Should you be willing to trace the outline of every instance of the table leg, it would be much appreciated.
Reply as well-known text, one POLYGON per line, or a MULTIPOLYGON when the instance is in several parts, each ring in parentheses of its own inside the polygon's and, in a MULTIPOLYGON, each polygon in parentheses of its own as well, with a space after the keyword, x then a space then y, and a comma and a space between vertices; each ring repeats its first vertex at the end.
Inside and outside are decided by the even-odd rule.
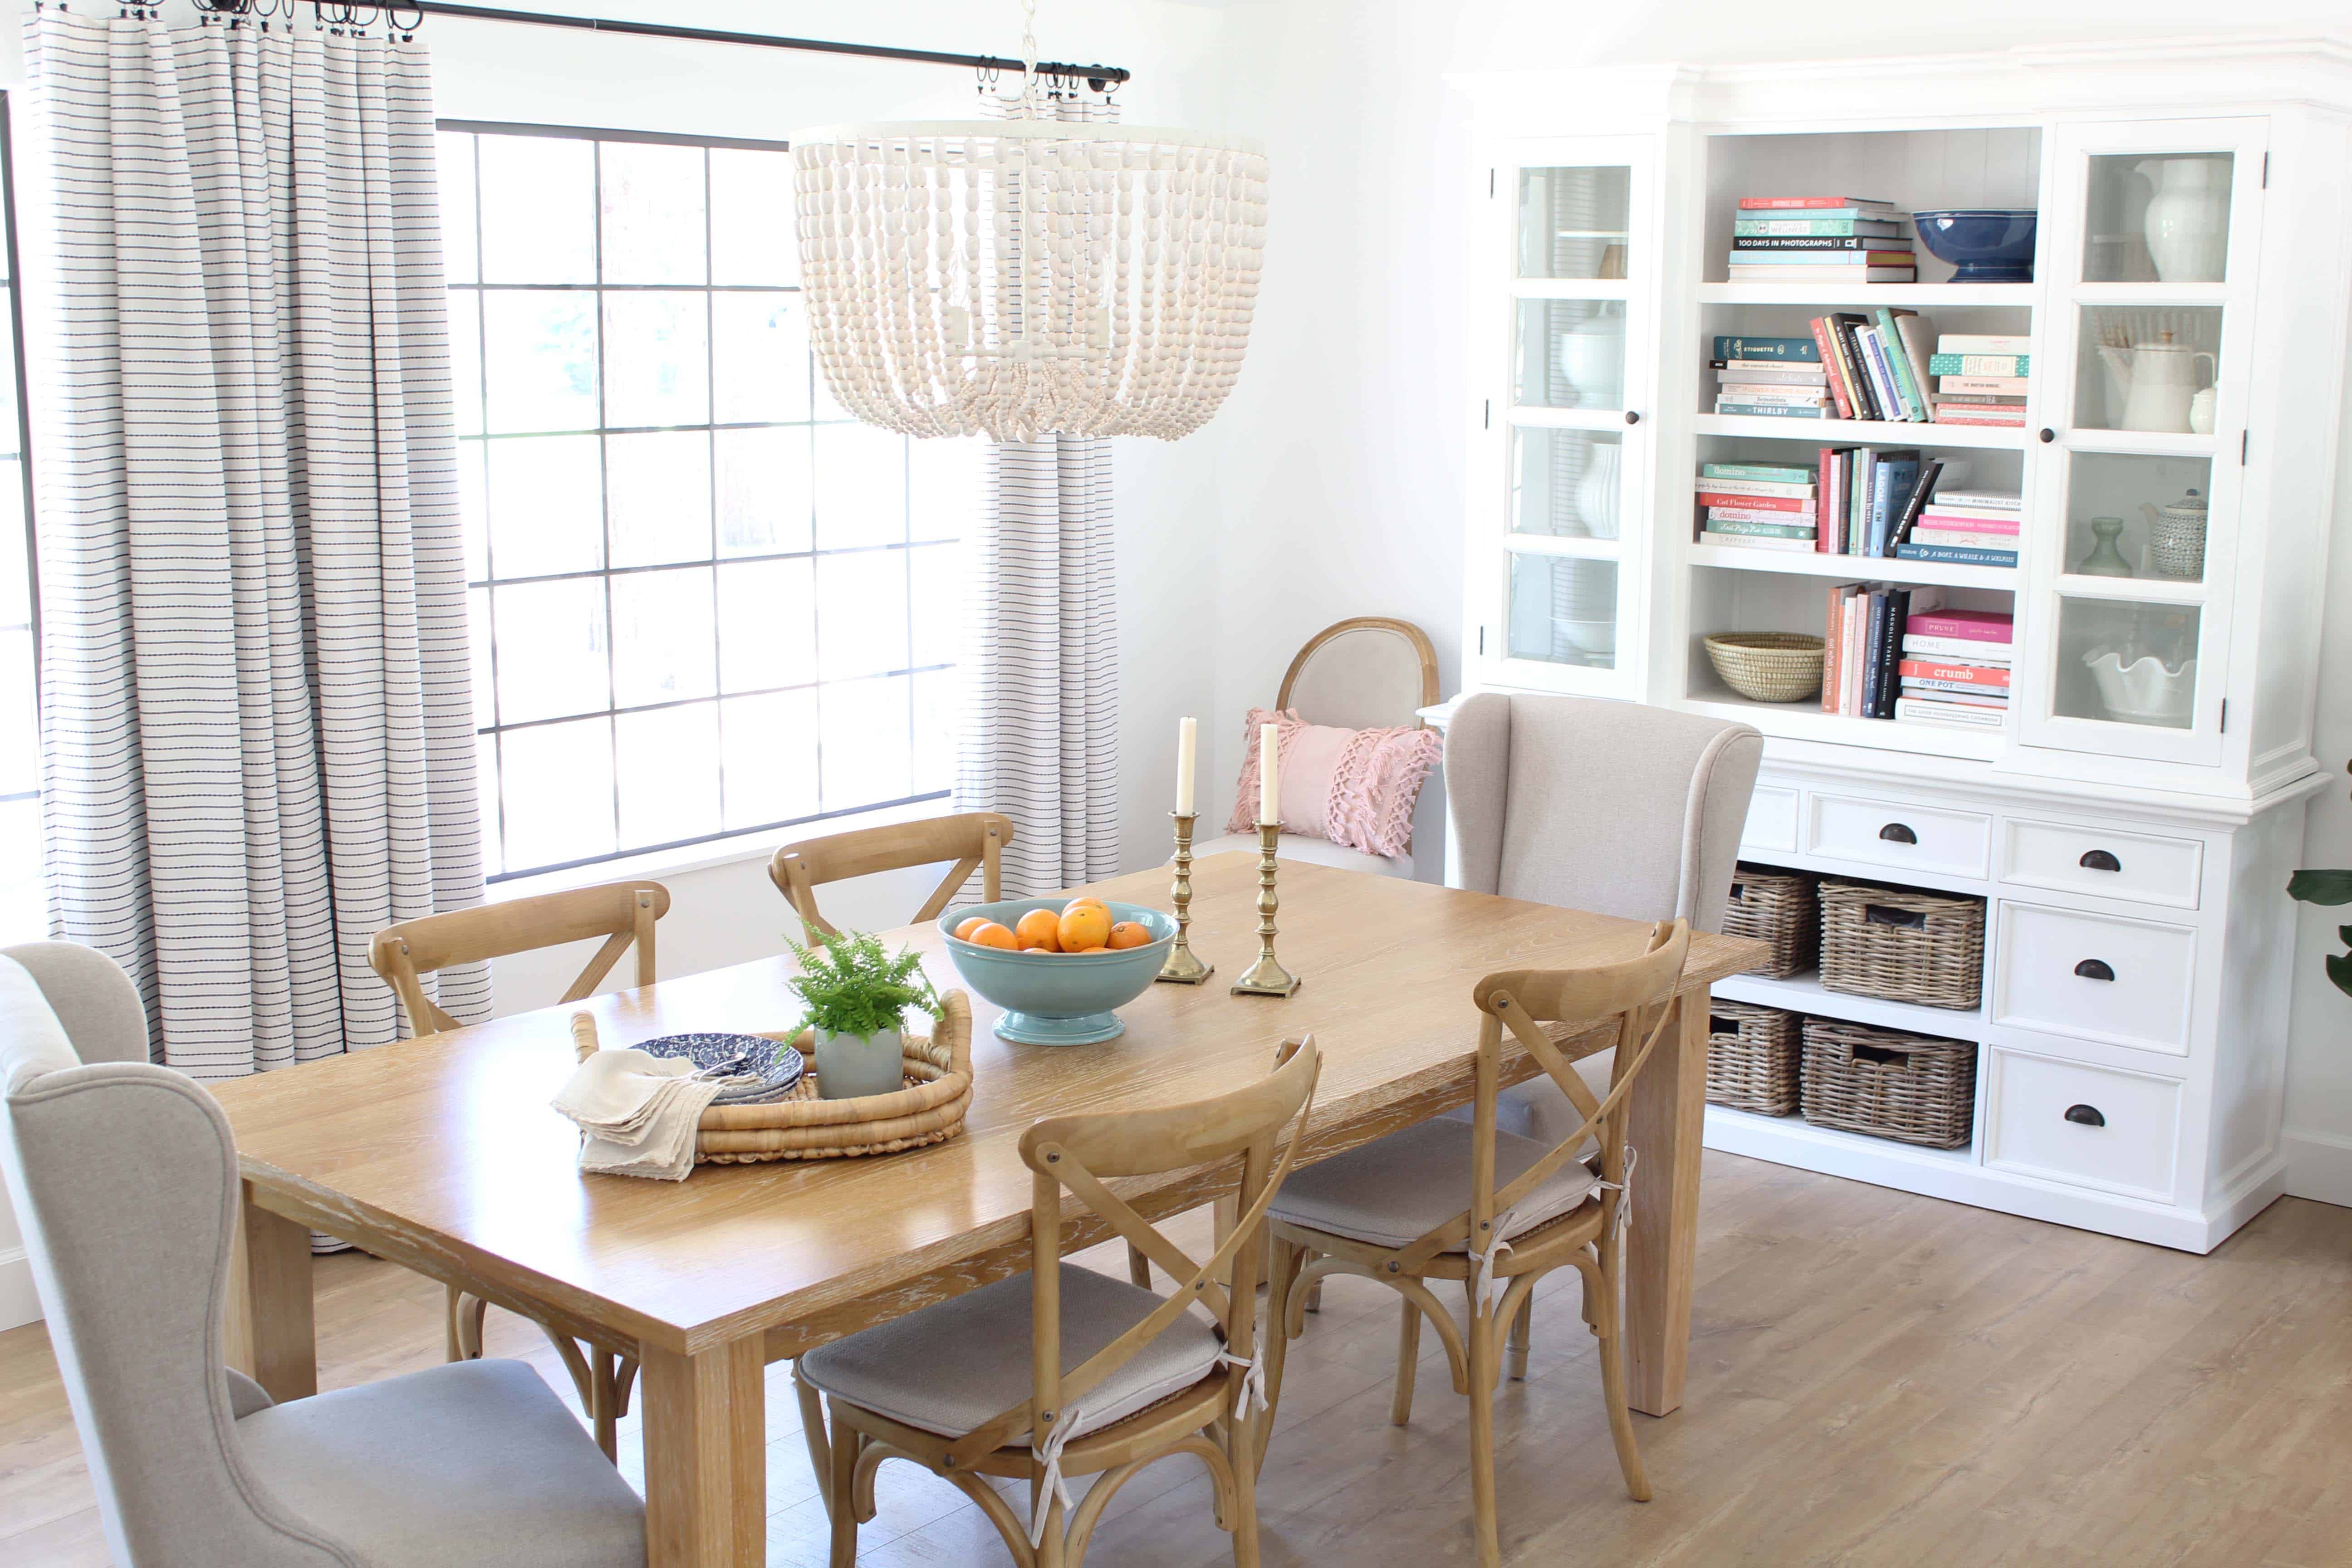
POLYGON ((692 1355, 646 1346, 640 1353, 649 1568, 755 1568, 765 1562, 765 1462, 764 1364, 761 1337, 756 1333, 692 1355))
POLYGON ((1676 1004, 1680 1015, 1656 1047, 1655 1056, 1634 1084, 1631 1099, 1631 1142, 1639 1153, 1632 1181, 1633 1207, 1626 1269, 1624 1347, 1632 1407, 1657 1417, 1669 1414, 1682 1404, 1690 1332, 1705 1104, 1705 1079, 1709 1026, 1708 994, 1686 993, 1676 1004))
POLYGON ((258 1205, 249 1184, 244 1184, 239 1221, 235 1237, 224 1353, 228 1364, 254 1378, 276 1401, 283 1402, 314 1395, 318 1390, 310 1229, 258 1205))

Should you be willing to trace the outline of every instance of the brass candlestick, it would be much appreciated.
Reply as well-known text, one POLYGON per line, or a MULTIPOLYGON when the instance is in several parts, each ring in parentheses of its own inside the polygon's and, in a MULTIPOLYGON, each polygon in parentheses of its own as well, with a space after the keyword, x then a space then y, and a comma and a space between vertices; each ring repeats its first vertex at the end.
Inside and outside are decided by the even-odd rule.
POLYGON ((1287 997, 1295 993, 1303 981, 1285 969, 1276 957, 1277 850, 1281 824, 1262 822, 1258 825, 1262 844, 1257 906, 1260 917, 1257 928, 1262 948, 1257 962, 1231 986, 1231 994, 1287 997))
POLYGON ((1213 973, 1214 966, 1200 959, 1189 947, 1192 848, 1196 814, 1171 813, 1175 833, 1174 873, 1171 894, 1179 931, 1156 981, 1187 984, 1199 984, 1213 973))

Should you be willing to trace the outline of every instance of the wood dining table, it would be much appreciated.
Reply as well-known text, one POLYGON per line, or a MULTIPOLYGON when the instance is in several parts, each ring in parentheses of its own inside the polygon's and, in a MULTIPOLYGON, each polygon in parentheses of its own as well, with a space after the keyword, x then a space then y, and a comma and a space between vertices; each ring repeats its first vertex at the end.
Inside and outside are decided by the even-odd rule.
MULTIPOLYGON (((1325 1158, 1468 1100, 1478 1031, 1471 985, 1492 970, 1575 965, 1633 957, 1647 945, 1646 923, 1286 860, 1280 868, 1279 955, 1305 984, 1288 999, 1231 994, 1228 985, 1257 955, 1256 859, 1240 853, 1204 857, 1193 868, 1192 944, 1217 971, 1203 985, 1156 984, 1118 1011, 1127 1030, 1110 1043, 1076 1047, 1009 1045, 990 1032, 999 1010, 973 996, 975 1089, 964 1131, 941 1144, 887 1156, 699 1167, 682 1184, 580 1173, 577 1133, 548 1103, 575 1066, 571 1014, 590 1011, 607 1047, 699 1029, 774 1030, 797 1017, 787 954, 212 1086, 232 1125, 245 1181, 229 1356, 281 1401, 317 1392, 309 1234, 317 1229, 639 1363, 650 1563, 667 1568, 760 1563, 765 1555, 764 1368, 848 1333, 1022 1270, 1028 1261, 1031 1175, 1016 1151, 1021 1132, 1045 1114, 1169 1104, 1206 1098, 1269 1071, 1281 1041, 1313 1035, 1325 1058, 1302 1160, 1325 1158)), ((1632 1404, 1656 1415, 1681 1403, 1690 1316, 1710 984, 1763 960, 1763 943, 1695 935, 1671 1027, 1632 1097, 1635 1172, 1626 1310, 1632 1404)), ((1121 1194, 1150 1219, 1193 1208, 1214 1194, 1203 1172, 1123 1183, 1121 1194)), ((887 932, 890 944, 916 948, 941 988, 961 984, 936 925, 887 932)), ((1169 874, 1159 868, 1091 885, 1105 899, 1165 906, 1169 874)), ((1065 1247, 1102 1240, 1074 1218, 1065 1247)), ((1532 1077, 1534 1062, 1515 1050, 1507 1079, 1532 1077)))

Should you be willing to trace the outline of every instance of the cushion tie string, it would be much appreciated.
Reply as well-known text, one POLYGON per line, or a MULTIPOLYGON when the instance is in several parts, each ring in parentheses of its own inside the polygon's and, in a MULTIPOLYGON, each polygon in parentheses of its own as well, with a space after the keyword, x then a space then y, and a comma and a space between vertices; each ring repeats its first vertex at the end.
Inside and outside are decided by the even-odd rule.
POLYGON ((1510 1244, 1504 1238, 1508 1234, 1516 1209, 1507 1209, 1494 1219, 1492 1229, 1494 1237, 1486 1250, 1467 1249, 1472 1263, 1471 1291, 1478 1310, 1490 1313, 1505 1285, 1493 1271, 1502 1254, 1511 1251, 1510 1244))
POLYGON ((1613 1226, 1617 1239, 1622 1240, 1631 1220, 1633 1206, 1631 1182, 1638 1155, 1637 1150, 1629 1143, 1622 1146, 1624 1181, 1614 1183, 1601 1179, 1596 1183, 1599 1188, 1616 1192, 1620 1194, 1613 1226))
POLYGON ((1261 1354, 1244 1358, 1234 1354, 1228 1349, 1221 1349, 1218 1358, 1219 1364, 1238 1369, 1243 1373, 1236 1412, 1246 1417, 1267 1408, 1270 1403, 1265 1388, 1265 1373, 1261 1354))
POLYGON ((1067 1410, 1052 1427, 1043 1446, 1032 1445, 1036 1458, 1045 1466, 1045 1472, 1036 1492, 1029 1531, 1029 1542, 1034 1551, 1039 1546, 1048 1521, 1053 1503, 1057 1498, 1066 1509, 1075 1508, 1075 1501, 1067 1487, 1061 1468, 1063 1450, 1084 1416, 1084 1411, 1075 1406, 1067 1410))

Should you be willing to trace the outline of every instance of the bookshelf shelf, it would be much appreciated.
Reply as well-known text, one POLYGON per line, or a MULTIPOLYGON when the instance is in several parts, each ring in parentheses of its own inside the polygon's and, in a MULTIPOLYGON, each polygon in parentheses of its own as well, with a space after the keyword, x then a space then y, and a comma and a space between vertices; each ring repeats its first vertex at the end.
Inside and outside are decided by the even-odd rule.
POLYGON ((2147 576, 2124 578, 2063 574, 2053 578, 2053 590, 2068 597, 2105 599, 2128 604, 2133 603, 2202 605, 2207 600, 2206 584, 2199 580, 2147 576))
MULTIPOLYGON (((2036 284, 1853 284, 1830 280, 1787 283, 1703 282, 1696 286, 1696 298, 1701 305, 1796 305, 1859 308, 1945 308, 2032 310, 2039 302, 2040 289, 2036 284)), ((2130 302, 2144 302, 2135 296, 2130 302)))
POLYGON ((2023 450, 2029 439, 2029 430, 1990 426, 1853 420, 1783 418, 1771 416, 1696 415, 1693 431, 1699 436, 1723 436, 1804 441, 1816 447, 1829 445, 1916 446, 1927 448, 2023 450))
MULTIPOLYGON (((1748 572, 1796 574, 1826 578, 1973 588, 2014 592, 2020 576, 2016 568, 1986 567, 1833 553, 1693 543, 1684 552, 1691 565, 1748 572)), ((2124 580, 2088 579, 2095 583, 2124 580)))
POLYGON ((1948 1038, 1981 1040, 1985 1018, 1983 1009, 1946 1009, 1830 991, 1822 985, 1818 971, 1811 971, 1781 980, 1746 974, 1715 984, 1714 994, 1736 1001, 1948 1038))

